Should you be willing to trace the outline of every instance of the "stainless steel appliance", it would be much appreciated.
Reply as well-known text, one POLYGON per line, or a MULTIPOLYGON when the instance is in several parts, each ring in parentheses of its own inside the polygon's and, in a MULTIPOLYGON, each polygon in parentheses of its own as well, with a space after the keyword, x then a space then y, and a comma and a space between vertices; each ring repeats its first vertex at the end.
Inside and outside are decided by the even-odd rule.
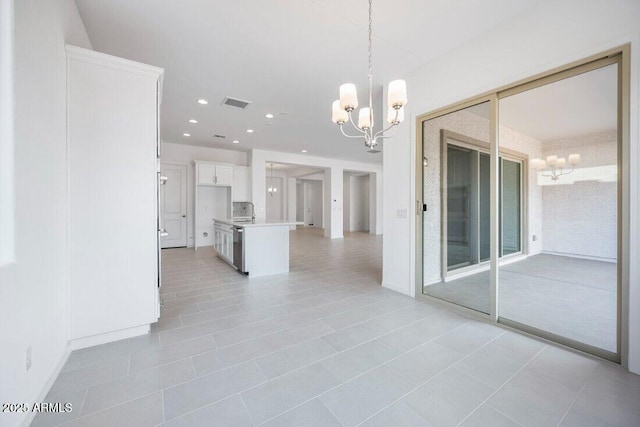
POLYGON ((239 272, 246 274, 244 262, 243 241, 243 237, 244 231, 243 227, 233 226, 233 264, 239 272))

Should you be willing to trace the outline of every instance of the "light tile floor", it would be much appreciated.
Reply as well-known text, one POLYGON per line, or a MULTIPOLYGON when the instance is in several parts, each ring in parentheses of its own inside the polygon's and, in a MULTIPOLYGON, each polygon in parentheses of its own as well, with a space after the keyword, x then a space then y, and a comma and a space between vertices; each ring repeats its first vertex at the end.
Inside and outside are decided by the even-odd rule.
POLYGON ((53 425, 84 426, 349 426, 356 425, 379 426, 577 426, 640 425, 640 378, 618 368, 452 312, 440 306, 418 301, 380 287, 381 237, 352 232, 342 240, 322 239, 321 230, 306 229, 292 232, 290 274, 248 280, 214 257, 211 248, 163 250, 164 286, 162 290, 165 306, 162 319, 148 335, 73 352, 48 396, 49 401, 73 402, 74 411, 67 414, 40 414, 32 426, 53 425))

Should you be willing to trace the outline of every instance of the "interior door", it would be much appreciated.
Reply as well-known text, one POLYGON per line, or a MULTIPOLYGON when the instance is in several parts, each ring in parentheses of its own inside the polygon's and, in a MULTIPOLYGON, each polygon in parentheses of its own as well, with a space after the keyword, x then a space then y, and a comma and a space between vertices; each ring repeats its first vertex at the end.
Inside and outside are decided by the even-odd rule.
POLYGON ((162 164, 162 175, 167 177, 165 184, 161 186, 161 192, 160 196, 161 208, 162 228, 169 234, 161 238, 161 248, 187 247, 187 222, 186 218, 187 194, 187 165, 162 164))

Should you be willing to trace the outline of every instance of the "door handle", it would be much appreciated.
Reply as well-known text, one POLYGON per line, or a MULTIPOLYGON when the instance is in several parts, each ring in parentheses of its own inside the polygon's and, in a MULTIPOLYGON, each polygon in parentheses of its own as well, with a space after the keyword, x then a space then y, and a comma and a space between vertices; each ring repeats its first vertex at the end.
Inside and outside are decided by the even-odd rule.
POLYGON ((186 218, 186 214, 185 216, 183 213, 182 218, 186 218))
POLYGON ((161 185, 165 185, 168 180, 168 177, 166 176, 160 176, 160 183, 161 185))
POLYGON ((169 233, 164 229, 160 229, 159 232, 160 230, 160 235, 161 237, 165 237, 169 235, 169 233))

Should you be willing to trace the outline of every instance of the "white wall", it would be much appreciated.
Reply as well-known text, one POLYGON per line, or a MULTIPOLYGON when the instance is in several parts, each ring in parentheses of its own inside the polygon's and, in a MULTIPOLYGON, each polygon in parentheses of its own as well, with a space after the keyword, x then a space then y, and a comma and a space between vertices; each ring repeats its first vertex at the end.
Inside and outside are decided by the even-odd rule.
POLYGON ((638 93, 640 50, 638 46, 640 39, 640 2, 633 0, 596 0, 588 2, 577 0, 544 1, 522 14, 424 65, 406 76, 409 95, 405 122, 398 127, 396 137, 385 142, 383 153, 386 173, 384 177, 384 220, 385 240, 383 250, 383 285, 410 295, 415 294, 415 216, 411 214, 415 205, 415 119, 419 115, 440 109, 444 107, 614 47, 631 42, 631 156, 630 181, 633 186, 631 190, 630 271, 629 353, 628 362, 631 370, 640 373, 640 266, 639 239, 640 221, 638 175, 640 167, 638 132, 638 93), (407 209, 410 214, 408 219, 396 217, 396 209, 407 209))
MULTIPOLYGON (((162 150, 162 163, 169 163, 187 165, 187 246, 191 248, 194 244, 194 234, 193 219, 195 186, 194 183, 194 168, 192 161, 197 160, 226 163, 244 166, 248 166, 248 153, 245 152, 180 144, 170 143, 164 142, 162 150)), ((208 245, 212 243, 211 236, 203 244, 208 245)))
MULTIPOLYGON (((15 263, 0 267, 0 317, 2 349, 0 353, 0 402, 44 402, 44 395, 68 354, 69 312, 67 240, 66 105, 66 66, 65 43, 91 48, 90 43, 73 0, 20 0, 15 2, 15 181, 15 263), (32 349, 32 368, 25 373, 25 350, 30 345, 32 349)), ((4 414, 0 418, 1 425, 19 425, 33 414, 4 414)))
POLYGON ((267 221, 279 221, 285 219, 284 216, 285 213, 284 208, 287 197, 286 188, 284 184, 286 181, 286 177, 273 175, 273 177, 269 174, 266 184, 266 188, 264 190, 266 194, 266 215, 267 221), (267 189, 272 186, 277 187, 277 193, 269 194, 267 189))
MULTIPOLYGON (((548 236, 544 240, 543 251, 548 253, 589 258, 615 262, 617 257, 617 181, 590 179, 589 171, 602 166, 612 167, 615 174, 617 161, 617 131, 613 130, 543 143, 542 158, 552 154, 567 158, 570 153, 581 153, 581 161, 573 174, 563 176, 553 185, 544 185, 537 187, 542 189, 542 204, 543 236, 548 236)), ((548 178, 542 178, 541 183, 546 184, 554 183, 548 178)))

